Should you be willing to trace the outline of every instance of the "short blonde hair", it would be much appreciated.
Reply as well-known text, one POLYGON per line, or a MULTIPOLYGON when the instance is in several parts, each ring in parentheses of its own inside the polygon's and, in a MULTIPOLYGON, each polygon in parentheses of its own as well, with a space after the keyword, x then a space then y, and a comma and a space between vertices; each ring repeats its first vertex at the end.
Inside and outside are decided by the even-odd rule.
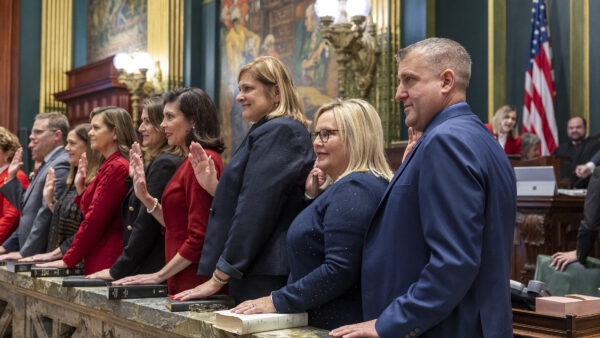
MULTIPOLYGON (((341 140, 348 147, 349 153, 349 161, 348 166, 344 172, 339 176, 338 180, 343 177, 353 172, 369 172, 378 177, 384 177, 387 181, 391 180, 393 173, 385 156, 383 132, 380 117, 372 105, 365 101, 360 99, 336 99, 320 107, 315 114, 314 122, 315 126, 321 115, 328 111, 332 111, 339 130, 341 140)), ((331 179, 328 179, 324 186, 331 184, 331 179)))
MULTIPOLYGON (((493 117, 492 122, 492 127, 495 134, 498 134, 501 129, 501 124, 503 120, 507 117, 510 112, 514 112, 518 116, 516 107, 512 105, 502 105, 496 112, 493 117)), ((519 136, 518 133, 518 123, 515 124, 510 132, 510 134, 514 140, 519 136)))
POLYGON ((9 154, 8 161, 12 161, 14 154, 21 146, 19 141, 16 135, 15 135, 5 128, 0 126, 0 147, 4 153, 5 152, 9 154))
POLYGON ((247 72, 256 80, 268 87, 277 86, 280 94, 280 101, 273 111, 266 115, 268 119, 284 116, 288 116, 297 120, 303 124, 308 128, 310 123, 304 114, 303 105, 298 92, 293 82, 292 76, 286 66, 276 58, 271 56, 264 56, 255 59, 241 68, 238 77, 238 83, 243 74, 247 72))
POLYGON ((102 115, 103 121, 110 129, 115 131, 117 138, 117 146, 122 157, 129 160, 129 151, 132 145, 137 139, 137 134, 133 126, 133 123, 130 114, 125 109, 114 106, 109 106, 105 107, 95 107, 90 114, 90 120, 97 115, 102 115))

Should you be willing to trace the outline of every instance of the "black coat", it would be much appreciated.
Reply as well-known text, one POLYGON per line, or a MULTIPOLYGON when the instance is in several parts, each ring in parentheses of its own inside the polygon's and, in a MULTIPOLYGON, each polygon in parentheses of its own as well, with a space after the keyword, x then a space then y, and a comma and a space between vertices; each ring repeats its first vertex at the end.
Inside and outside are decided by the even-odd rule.
POLYGON ((600 149, 600 143, 594 138, 588 137, 577 146, 574 146, 570 141, 562 144, 554 151, 553 155, 563 158, 564 162, 561 165, 561 180, 568 178, 573 188, 586 188, 589 181, 589 177, 585 178, 576 177, 575 170, 577 166, 589 162, 592 158, 600 149))
POLYGON ((243 280, 247 276, 285 276, 289 274, 289 269, 286 251, 286 236, 289 225, 304 206, 304 188, 306 178, 313 165, 314 155, 312 144, 307 128, 298 121, 288 117, 279 117, 269 120, 264 118, 252 126, 246 137, 225 168, 218 185, 211 208, 207 232, 200 260, 198 274, 208 276, 212 274, 215 267, 238 280, 243 280))
MULTIPOLYGON (((135 195, 133 187, 126 195, 122 209, 123 225, 123 251, 111 268, 110 273, 113 278, 118 279, 131 275, 156 272, 165 265, 164 237, 161 224, 148 212, 146 208, 135 195)), ((181 162, 183 158, 163 152, 153 160, 145 170, 148 191, 151 196, 158 198, 160 204, 163 191, 172 176, 181 162)))

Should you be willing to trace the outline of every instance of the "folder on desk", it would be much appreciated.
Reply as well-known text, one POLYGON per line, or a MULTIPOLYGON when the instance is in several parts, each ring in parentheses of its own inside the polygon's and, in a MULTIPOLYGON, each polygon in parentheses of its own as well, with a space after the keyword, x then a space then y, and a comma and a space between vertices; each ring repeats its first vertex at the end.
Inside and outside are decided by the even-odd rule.
POLYGON ((514 167, 517 184, 517 196, 552 196, 556 195, 557 190, 556 177, 555 179, 554 168, 551 166, 534 166, 532 167, 514 167))

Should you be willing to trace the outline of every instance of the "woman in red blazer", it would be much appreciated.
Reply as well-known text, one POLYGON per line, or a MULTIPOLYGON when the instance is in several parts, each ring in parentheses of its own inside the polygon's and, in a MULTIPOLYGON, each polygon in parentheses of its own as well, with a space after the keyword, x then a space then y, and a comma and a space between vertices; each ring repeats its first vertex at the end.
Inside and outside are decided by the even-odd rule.
MULTIPOLYGON (((20 144, 18 138, 4 127, 0 127, 0 188, 7 181, 8 173, 8 167, 13 157, 16 150, 20 148, 20 144)), ((15 231, 18 226, 20 217, 19 213, 15 207, 0 193, 0 243, 2 243, 15 231)), ((16 177, 21 183, 25 190, 29 187, 29 182, 25 173, 21 170, 19 170, 16 177)))
POLYGON ((208 95, 202 90, 195 88, 184 88, 170 91, 164 97, 164 118, 161 124, 169 145, 180 146, 185 150, 186 157, 168 183, 163 192, 160 205, 156 196, 152 196, 147 192, 143 167, 139 154, 132 153, 132 164, 134 168, 134 188, 137 197, 153 215, 165 228, 165 258, 167 263, 159 272, 126 277, 111 284, 115 285, 152 284, 167 280, 169 294, 175 294, 207 281, 211 276, 197 276, 198 263, 204 242, 212 196, 200 186, 195 177, 193 169, 187 156, 192 141, 199 142, 214 162, 218 178, 224 168, 219 154, 224 148, 220 135, 216 107, 208 95))
POLYGON ((121 253, 122 247, 122 234, 123 228, 121 212, 121 205, 128 188, 126 181, 129 171, 129 164, 127 158, 130 147, 136 139, 136 133, 129 113, 122 108, 114 107, 103 107, 94 109, 90 115, 92 128, 89 133, 91 148, 100 152, 105 159, 102 163, 96 175, 87 188, 84 183, 87 169, 87 160, 82 154, 75 180, 75 184, 78 195, 74 200, 79 206, 84 216, 83 220, 70 248, 60 260, 39 265, 43 267, 66 267, 73 268, 82 260, 84 264, 84 271, 86 275, 111 267, 121 253))
POLYGON ((504 105, 497 110, 492 120, 492 124, 485 124, 499 142, 507 155, 520 155, 522 150, 521 148, 522 138, 518 135, 517 114, 516 106, 510 105, 504 105))

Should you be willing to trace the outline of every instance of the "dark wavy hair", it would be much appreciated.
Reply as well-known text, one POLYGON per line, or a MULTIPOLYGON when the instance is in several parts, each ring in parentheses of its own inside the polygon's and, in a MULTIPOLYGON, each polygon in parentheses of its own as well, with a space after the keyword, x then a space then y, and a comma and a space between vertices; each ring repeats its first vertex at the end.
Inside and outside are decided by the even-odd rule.
POLYGON ((188 120, 193 121, 193 127, 188 135, 186 142, 186 147, 190 145, 192 141, 198 142, 203 148, 211 149, 221 154, 225 148, 224 144, 220 135, 220 128, 216 106, 210 97, 202 90, 198 88, 187 87, 174 89, 164 94, 164 104, 176 102, 178 108, 188 120))

